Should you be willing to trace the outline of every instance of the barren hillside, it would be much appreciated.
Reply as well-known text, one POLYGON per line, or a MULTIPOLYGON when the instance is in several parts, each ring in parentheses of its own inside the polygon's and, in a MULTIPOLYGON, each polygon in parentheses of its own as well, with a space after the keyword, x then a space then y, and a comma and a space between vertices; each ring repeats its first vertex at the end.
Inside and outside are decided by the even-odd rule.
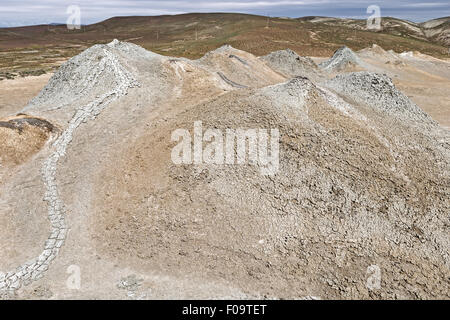
POLYGON ((198 59, 208 52, 226 44, 259 56, 266 55, 274 51, 289 48, 306 56, 315 56, 328 57, 337 49, 344 45, 354 50, 359 50, 370 46, 375 43, 387 50, 391 49, 399 53, 414 50, 440 58, 449 58, 447 37, 448 31, 448 17, 421 24, 393 18, 383 18, 381 31, 366 31, 366 20, 311 17, 294 19, 278 18, 269 18, 255 15, 223 13, 209 13, 207 14, 188 14, 169 16, 137 17, 115 17, 99 23, 83 26, 81 30, 68 30, 65 25, 48 25, 0 29, 0 79, 51 72, 69 58, 98 43, 107 43, 115 39, 135 43, 158 54, 198 59))

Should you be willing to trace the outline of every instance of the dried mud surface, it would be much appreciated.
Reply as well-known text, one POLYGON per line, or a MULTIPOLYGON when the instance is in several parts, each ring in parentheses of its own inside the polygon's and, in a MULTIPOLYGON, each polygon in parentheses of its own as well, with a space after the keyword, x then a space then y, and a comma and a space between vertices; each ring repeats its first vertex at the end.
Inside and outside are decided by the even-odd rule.
POLYGON ((450 67, 447 62, 416 53, 400 55, 375 46, 356 53, 345 47, 321 65, 288 49, 260 58, 225 45, 197 60, 161 56, 128 43, 115 41, 107 45, 96 45, 64 64, 43 89, 26 107, 14 109, 42 122, 0 120, 0 133, 44 134, 39 143, 28 144, 8 135, 2 139, 28 155, 0 167, 0 225, 5 227, 0 242, 0 292, 5 299, 25 298, 202 299, 234 298, 411 299, 448 299, 450 290, 448 220, 450 209, 450 134, 448 130, 448 75, 443 70, 450 67), (171 132, 182 127, 192 131, 195 121, 203 121, 203 128, 278 128, 280 132, 280 171, 272 176, 262 176, 257 166, 176 165, 171 161, 171 132), (71 265, 81 270, 81 287, 74 291, 66 285, 71 265), (376 288, 367 285, 374 267, 381 271, 380 286, 376 288), (432 79, 433 87, 425 82, 418 75, 432 79))

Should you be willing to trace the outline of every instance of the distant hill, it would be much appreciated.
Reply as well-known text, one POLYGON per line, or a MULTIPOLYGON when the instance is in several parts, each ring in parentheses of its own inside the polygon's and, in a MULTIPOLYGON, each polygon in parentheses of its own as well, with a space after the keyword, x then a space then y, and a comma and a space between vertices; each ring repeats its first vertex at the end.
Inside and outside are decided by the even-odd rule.
POLYGON ((207 52, 226 44, 259 55, 265 55, 274 51, 289 48, 304 56, 331 56, 335 50, 343 45, 356 50, 378 44, 387 50, 391 49, 397 52, 410 51, 418 51, 441 58, 448 57, 449 25, 449 17, 433 20, 420 24, 394 18, 383 18, 383 29, 377 32, 366 30, 366 20, 319 17, 305 17, 296 19, 276 18, 245 14, 223 13, 207 13, 205 14, 186 14, 180 15, 115 17, 99 23, 84 26, 79 30, 69 30, 63 25, 58 24, 0 29, 0 51, 15 51, 14 55, 1 55, 0 60, 0 71, 11 71, 41 68, 47 69, 97 43, 106 43, 116 38, 135 43, 160 54, 193 58, 198 58, 207 52), (29 53, 30 49, 39 53, 29 53))
POLYGON ((441 18, 428 21, 421 24, 420 25, 424 33, 427 38, 446 45, 450 47, 450 17, 444 17, 446 18, 441 18))

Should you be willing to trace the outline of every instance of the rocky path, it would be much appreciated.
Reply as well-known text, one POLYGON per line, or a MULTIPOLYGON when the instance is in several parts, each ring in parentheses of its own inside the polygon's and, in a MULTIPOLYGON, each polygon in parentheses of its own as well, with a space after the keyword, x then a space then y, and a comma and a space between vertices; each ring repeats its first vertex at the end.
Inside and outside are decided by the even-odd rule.
MULTIPOLYGON (((50 264, 57 256, 66 238, 68 229, 65 219, 65 213, 64 204, 60 198, 56 179, 58 163, 61 158, 65 156, 67 149, 71 142, 74 134, 79 126, 90 118, 95 119, 101 112, 106 107, 113 101, 127 94, 129 89, 140 85, 133 77, 121 64, 113 52, 110 48, 103 49, 106 58, 104 66, 111 69, 114 73, 116 86, 110 91, 100 96, 90 103, 81 107, 70 121, 68 126, 61 135, 57 138, 52 147, 54 151, 45 161, 41 171, 44 184, 46 191, 44 200, 48 203, 48 215, 51 225, 51 231, 47 240, 44 245, 44 249, 39 256, 11 271, 4 273, 0 272, 0 291, 4 291, 13 293, 22 286, 30 284, 31 282, 42 278, 44 273, 48 270, 50 264)), ((116 44, 114 42, 108 46, 112 47, 116 44)))

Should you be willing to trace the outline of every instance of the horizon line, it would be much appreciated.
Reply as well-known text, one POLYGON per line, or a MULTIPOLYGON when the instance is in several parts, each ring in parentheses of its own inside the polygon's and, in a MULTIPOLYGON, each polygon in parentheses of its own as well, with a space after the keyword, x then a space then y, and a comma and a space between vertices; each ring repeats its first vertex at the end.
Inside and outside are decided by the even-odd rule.
MULTIPOLYGON (((175 14, 151 15, 120 15, 112 16, 108 18, 94 22, 86 24, 81 24, 81 26, 88 26, 102 23, 109 20, 116 18, 148 17, 165 17, 172 16, 195 15, 224 14, 245 15, 251 16, 271 18, 278 19, 289 19, 293 20, 312 17, 323 18, 345 19, 360 20, 367 20, 364 18, 354 17, 336 16, 332 16, 310 15, 297 17, 279 16, 261 15, 249 13, 242 12, 189 12, 185 13, 175 14)), ((25 25, 11 26, 8 27, 0 25, 0 29, 17 28, 31 27, 44 26, 58 26, 67 25, 67 23, 57 22, 53 22, 49 23, 41 23, 25 25)), ((430 21, 447 18, 450 18, 450 16, 444 16, 431 19, 420 22, 415 21, 411 19, 405 19, 386 15, 388 16, 381 16, 381 18, 392 18, 404 21, 407 21, 419 24, 430 21)))

